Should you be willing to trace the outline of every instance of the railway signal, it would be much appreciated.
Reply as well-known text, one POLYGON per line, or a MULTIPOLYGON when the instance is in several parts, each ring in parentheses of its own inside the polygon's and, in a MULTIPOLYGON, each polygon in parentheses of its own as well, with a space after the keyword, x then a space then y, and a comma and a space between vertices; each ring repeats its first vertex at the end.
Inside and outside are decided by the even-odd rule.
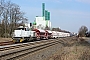
POLYGON ((32 23, 30 23, 30 28, 32 25, 32 23))

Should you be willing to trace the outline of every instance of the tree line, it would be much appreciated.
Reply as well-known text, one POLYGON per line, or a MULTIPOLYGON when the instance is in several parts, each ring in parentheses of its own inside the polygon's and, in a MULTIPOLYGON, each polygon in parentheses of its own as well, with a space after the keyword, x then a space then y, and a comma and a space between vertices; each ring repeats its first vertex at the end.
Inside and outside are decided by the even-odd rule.
POLYGON ((0 0, 0 37, 11 37, 11 35, 14 29, 15 29, 20 25, 24 25, 24 23, 28 20, 25 16, 24 17, 25 13, 21 11, 20 6, 16 4, 11 2, 12 1, 0 0))

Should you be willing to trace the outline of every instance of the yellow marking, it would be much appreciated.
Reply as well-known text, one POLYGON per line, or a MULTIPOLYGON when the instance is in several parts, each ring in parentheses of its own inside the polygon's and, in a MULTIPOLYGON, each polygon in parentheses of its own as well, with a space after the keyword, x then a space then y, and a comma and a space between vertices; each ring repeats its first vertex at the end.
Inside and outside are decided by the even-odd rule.
POLYGON ((24 41, 22 40, 24 39, 20 39, 20 42, 24 41))
POLYGON ((13 42, 16 42, 14 39, 13 42))

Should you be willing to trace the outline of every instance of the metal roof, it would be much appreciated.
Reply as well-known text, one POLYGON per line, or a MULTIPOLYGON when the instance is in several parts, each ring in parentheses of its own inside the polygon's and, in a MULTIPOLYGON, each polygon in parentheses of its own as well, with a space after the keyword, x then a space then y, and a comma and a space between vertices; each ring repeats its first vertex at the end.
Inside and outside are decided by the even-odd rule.
POLYGON ((45 30, 39 29, 37 29, 41 32, 45 32, 45 30))
POLYGON ((45 32, 45 30, 39 29, 34 29, 34 31, 36 31, 37 33, 37 31, 41 32, 45 32))
POLYGON ((47 33, 51 33, 53 32, 49 30, 45 30, 49 32, 47 33))

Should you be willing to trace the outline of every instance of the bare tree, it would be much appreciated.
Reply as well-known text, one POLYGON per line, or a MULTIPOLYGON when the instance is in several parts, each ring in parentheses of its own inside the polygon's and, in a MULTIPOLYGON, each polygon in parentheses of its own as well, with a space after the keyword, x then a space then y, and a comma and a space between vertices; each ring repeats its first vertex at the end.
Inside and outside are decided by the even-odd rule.
POLYGON ((85 26, 81 26, 79 30, 78 35, 81 37, 85 37, 85 35, 88 30, 89 29, 85 26))
MULTIPOLYGON (((5 25, 3 25, 4 30, 1 30, 1 31, 4 31, 4 33, 3 34, 6 35, 6 32, 7 34, 10 34, 10 36, 15 28, 18 27, 20 21, 21 22, 20 24, 23 24, 24 25, 25 22, 28 20, 24 15, 26 14, 24 12, 21 12, 20 7, 16 4, 11 2, 11 1, 0 0, 0 23, 2 21, 4 22, 3 24, 5 25), (24 22, 22 23, 22 22, 24 22)), ((2 26, 2 22, 0 27, 2 26)), ((6 36, 5 36, 6 37, 6 36)))
POLYGON ((90 31, 88 31, 87 33, 86 31, 86 35, 85 33, 86 37, 90 37, 90 31))

